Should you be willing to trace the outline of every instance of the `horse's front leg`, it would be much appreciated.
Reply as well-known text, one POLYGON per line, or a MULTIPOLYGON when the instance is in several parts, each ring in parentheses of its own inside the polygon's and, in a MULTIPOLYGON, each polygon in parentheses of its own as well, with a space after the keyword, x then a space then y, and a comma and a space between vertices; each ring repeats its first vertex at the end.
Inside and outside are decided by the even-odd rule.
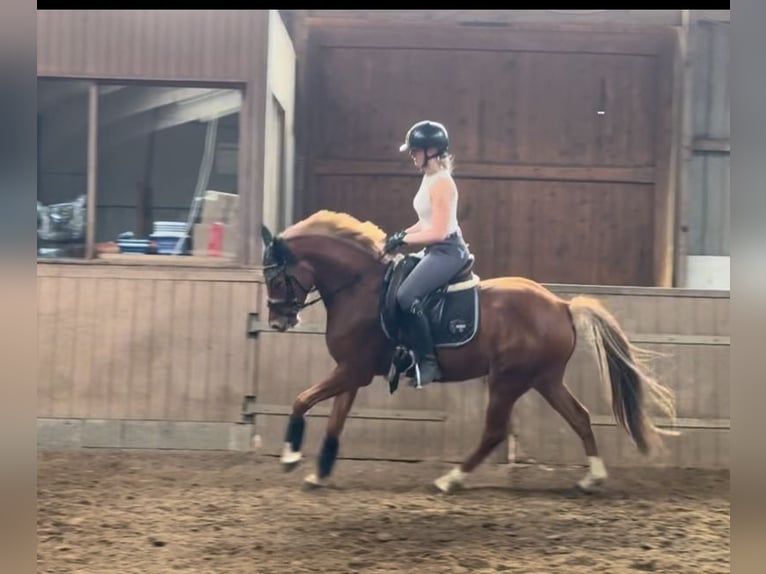
POLYGON ((281 461, 286 471, 294 469, 302 458, 301 448, 305 431, 305 414, 318 403, 345 392, 354 391, 360 386, 359 382, 364 379, 344 365, 339 365, 326 379, 300 393, 294 401, 287 427, 281 461))
POLYGON ((327 424, 326 433, 317 462, 317 472, 308 475, 304 481, 307 487, 319 487, 324 486, 333 469, 339 450, 339 441, 345 422, 352 407, 358 389, 354 388, 335 397, 330 415, 327 424))

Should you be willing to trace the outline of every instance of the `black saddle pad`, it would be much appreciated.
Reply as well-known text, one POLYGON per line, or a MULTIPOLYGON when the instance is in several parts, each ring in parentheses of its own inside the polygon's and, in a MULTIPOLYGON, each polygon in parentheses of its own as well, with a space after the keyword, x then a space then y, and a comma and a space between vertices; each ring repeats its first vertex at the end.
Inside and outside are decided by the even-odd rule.
MULTIPOLYGON (((478 329, 479 321, 479 298, 478 285, 456 291, 448 291, 446 285, 428 295, 424 303, 425 309, 430 321, 435 347, 454 347, 464 345, 473 339, 478 329)), ((385 276, 381 292, 380 309, 381 325, 387 337, 394 342, 406 344, 406 333, 402 333, 407 324, 403 312, 397 307, 396 294, 400 285, 419 262, 419 258, 412 256, 406 256, 392 262, 385 276)))
POLYGON ((454 347, 464 345, 473 339, 478 329, 479 317, 479 300, 478 285, 469 288, 452 292, 441 290, 432 295, 433 299, 427 302, 427 306, 435 347, 454 347))

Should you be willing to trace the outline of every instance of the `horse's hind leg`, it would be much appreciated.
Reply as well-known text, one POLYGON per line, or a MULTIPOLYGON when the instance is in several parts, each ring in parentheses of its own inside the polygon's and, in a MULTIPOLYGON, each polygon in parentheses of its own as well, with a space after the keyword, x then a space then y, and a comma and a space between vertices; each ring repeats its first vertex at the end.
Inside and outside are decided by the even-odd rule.
POLYGON ((460 486, 468 474, 481 464, 488 455, 507 437, 511 410, 516 401, 530 386, 523 383, 516 383, 511 380, 505 381, 496 376, 492 376, 490 383, 490 394, 485 416, 485 426, 482 437, 478 446, 460 465, 454 468, 447 474, 437 479, 434 484, 441 491, 447 493, 460 486))
POLYGON ((567 422, 582 440, 585 452, 589 462, 589 471, 576 485, 584 491, 589 491, 604 481, 608 476, 603 462, 599 455, 594 434, 592 429, 589 412, 571 393, 563 381, 563 375, 544 379, 540 384, 534 387, 545 399, 567 422))

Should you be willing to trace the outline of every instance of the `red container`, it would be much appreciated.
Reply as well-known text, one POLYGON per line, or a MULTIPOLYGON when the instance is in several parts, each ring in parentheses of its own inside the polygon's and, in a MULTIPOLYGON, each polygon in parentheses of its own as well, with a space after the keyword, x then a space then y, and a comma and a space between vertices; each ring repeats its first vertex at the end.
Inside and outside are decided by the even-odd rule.
POLYGON ((207 248, 208 254, 210 256, 219 257, 222 255, 223 241, 223 233, 224 231, 223 224, 219 222, 214 222, 210 224, 209 236, 207 248))

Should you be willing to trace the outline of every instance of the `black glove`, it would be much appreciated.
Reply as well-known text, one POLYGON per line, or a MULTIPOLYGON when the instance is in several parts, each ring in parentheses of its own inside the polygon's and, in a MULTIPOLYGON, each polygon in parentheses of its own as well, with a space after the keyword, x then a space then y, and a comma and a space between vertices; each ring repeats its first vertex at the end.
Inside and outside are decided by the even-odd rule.
POLYGON ((384 253, 388 254, 394 250, 398 247, 404 244, 405 231, 399 231, 387 237, 384 246, 384 253))

